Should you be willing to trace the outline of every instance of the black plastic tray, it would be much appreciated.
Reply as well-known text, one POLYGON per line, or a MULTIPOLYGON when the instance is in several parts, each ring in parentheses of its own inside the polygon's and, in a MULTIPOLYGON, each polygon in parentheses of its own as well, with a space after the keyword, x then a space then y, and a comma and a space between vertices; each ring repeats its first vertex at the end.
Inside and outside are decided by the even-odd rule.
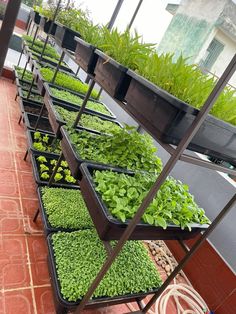
MULTIPOLYGON (((25 124, 28 129, 30 129, 34 130, 34 127, 36 122, 38 118, 38 115, 31 114, 27 113, 24 113, 24 118, 25 124)), ((43 129, 39 127, 37 130, 41 132, 46 132, 50 134, 54 134, 52 129, 51 128, 48 118, 42 117, 39 119, 44 122, 44 123, 48 125, 51 130, 51 131, 43 129)), ((40 123, 39 121, 39 125, 40 127, 40 123)))
POLYGON ((40 25, 39 23, 41 29, 47 34, 55 35, 57 25, 53 22, 52 21, 47 19, 46 17, 42 17, 40 21, 40 25), (52 29, 51 29, 50 33, 49 32, 50 28, 52 23, 53 23, 52 29))
MULTIPOLYGON (((36 104, 30 101, 27 101, 21 98, 19 98, 19 102, 20 108, 22 113, 27 113, 39 115, 40 112, 42 107, 42 103, 40 106, 40 104, 36 104), (33 113, 31 112, 29 108, 31 108, 36 110, 39 112, 33 113)), ((46 113, 42 115, 42 117, 46 117, 48 116, 47 112, 44 112, 46 113)), ((44 109, 46 110, 46 108, 44 109)))
POLYGON ((40 23, 41 18, 42 16, 37 12, 33 10, 31 10, 30 13, 30 18, 33 20, 35 24, 39 25, 40 23))
MULTIPOLYGON (((50 90, 50 88, 57 88, 57 89, 65 91, 65 89, 59 86, 56 86, 52 84, 44 82, 44 86, 46 91, 46 97, 50 97, 54 102, 54 99, 57 103, 61 103, 65 104, 67 108, 78 110, 80 107, 79 105, 71 103, 70 101, 63 100, 54 96, 53 95, 50 90)), ((109 115, 96 111, 86 108, 85 111, 86 112, 95 114, 99 116, 112 119, 116 119, 116 117, 112 111, 103 103, 99 101, 94 100, 93 98, 89 98, 89 101, 94 101, 94 102, 102 104, 108 111, 111 114, 109 115)), ((83 99, 85 95, 71 91, 70 92, 70 93, 79 97, 83 99)))
POLYGON ((98 56, 95 52, 96 47, 84 41, 83 39, 76 37, 75 39, 77 43, 75 54, 75 57, 76 61, 84 71, 90 74, 94 75, 94 71, 98 58, 98 56))
MULTIPOLYGON (((53 289, 54 295, 54 299, 56 311, 57 314, 63 314, 67 313, 67 310, 73 310, 79 305, 81 300, 79 300, 76 302, 70 302, 64 299, 61 293, 61 289, 60 284, 57 273, 53 247, 52 240, 52 233, 47 238, 48 250, 49 254, 48 259, 49 272, 53 289)), ((138 300, 141 300, 147 296, 147 295, 151 295, 158 291, 158 289, 154 289, 150 291, 145 293, 126 294, 126 295, 115 297, 105 297, 95 298, 91 300, 86 304, 85 308, 94 308, 107 306, 112 305, 125 303, 134 302, 138 300)))
MULTIPOLYGON (((26 83, 31 84, 31 81, 26 80, 24 79, 22 80, 20 76, 19 78, 18 72, 17 74, 16 66, 14 66, 13 73, 16 81, 18 79, 19 80, 24 81, 26 83)), ((20 86, 19 84, 18 86, 20 86)))
MULTIPOLYGON (((80 169, 80 165, 85 162, 88 163, 96 163, 95 161, 87 160, 83 159, 77 152, 74 146, 70 141, 69 136, 67 132, 64 127, 61 127, 60 131, 62 136, 61 145, 63 153, 63 155, 68 163, 69 167, 74 178, 81 180, 82 176, 80 169)), ((90 133, 97 134, 95 135, 99 136, 99 134, 90 131, 90 133)), ((83 129, 77 128, 78 133, 79 132, 83 129)))
MULTIPOLYGON (((52 128, 55 134, 59 134, 60 128, 62 126, 67 124, 56 110, 50 98, 46 97, 43 99, 45 100, 45 104, 47 108, 49 116, 49 120, 52 128)), ((122 128, 124 127, 117 121, 113 119, 109 119, 103 116, 98 115, 94 113, 84 111, 83 115, 87 115, 96 116, 103 120, 109 121, 118 125, 122 128)), ((78 107, 76 111, 74 108, 69 108, 65 105, 63 104, 58 103, 54 104, 62 107, 69 111, 78 112, 79 112, 79 108, 78 107)), ((98 134, 102 134, 99 131, 82 126, 78 125, 81 129, 83 129, 87 131, 91 131, 98 134)))
MULTIPOLYGON (((43 90, 44 94, 45 92, 44 82, 45 83, 51 84, 49 85, 56 88, 62 88, 61 86, 57 85, 58 84, 53 84, 49 82, 46 81, 43 77, 40 72, 40 69, 39 69, 35 70, 35 72, 37 85, 39 89, 43 90), (39 81, 41 82, 38 82, 39 81)), ((60 70, 60 72, 62 72, 66 74, 71 76, 81 82, 81 80, 77 77, 71 73, 65 72, 67 71, 60 70)), ((67 88, 63 88, 65 91, 76 93, 72 90, 67 88)), ((45 65, 46 67, 50 67, 50 66, 49 65, 45 65)), ((51 65, 51 67, 52 68, 54 69, 56 69, 52 67, 51 65)), ((79 94, 77 95, 81 95, 83 94, 79 94)), ((84 94, 83 97, 85 96, 84 94)), ((93 100, 92 98, 91 100, 93 100)))
MULTIPOLYGON (((66 232, 71 232, 81 230, 83 229, 76 229, 70 228, 72 229, 60 227, 52 227, 49 221, 48 222, 48 217, 47 213, 43 204, 42 197, 42 192, 40 187, 38 187, 37 191, 39 202, 39 207, 41 214, 43 224, 44 228, 44 232, 47 237, 48 235, 49 234, 55 232, 61 232, 59 231, 66 232)), ((74 187, 70 188, 69 186, 66 187, 71 189, 74 187)), ((78 185, 77 189, 80 189, 78 185)))
POLYGON ((45 91, 44 82, 43 78, 40 72, 40 69, 36 69, 35 71, 36 81, 37 87, 39 91, 43 98, 44 94, 45 96, 45 91))
MULTIPOLYGON (((132 78, 125 97, 127 102, 126 109, 144 128, 158 140, 167 143, 177 145, 186 133, 199 111, 173 96, 158 87, 132 71, 128 70, 127 74, 132 78)), ((187 148, 194 151, 225 160, 229 162, 236 162, 236 127, 235 127, 212 116, 208 115, 206 119, 201 126, 199 130, 187 148)))
MULTIPOLYGON (((48 59, 43 55, 40 62, 45 64, 47 66, 49 65, 55 68, 56 68, 57 65, 59 61, 55 62, 49 59, 48 59)), ((62 70, 69 73, 73 73, 73 71, 68 67, 62 64, 61 63, 60 70, 62 70)), ((40 57, 39 56, 36 52, 32 52, 32 55, 35 59, 37 62, 36 57, 40 57)))
MULTIPOLYGON (((34 178, 36 183, 40 186, 43 186, 48 185, 48 181, 42 180, 40 178, 38 169, 37 164, 36 158, 43 155, 41 153, 33 154, 35 153, 31 152, 31 159, 33 171, 34 178)), ((52 187, 59 187, 66 188, 68 187, 78 189, 79 187, 79 185, 62 183, 57 183, 53 182, 52 187)), ((43 156, 44 156, 48 159, 57 159, 60 157, 58 156, 53 156, 50 154, 48 154, 44 153, 43 156)))
MULTIPOLYGON (((17 88, 18 96, 23 99, 27 101, 31 101, 30 102, 35 104, 42 105, 42 102, 35 100, 29 99, 31 98, 27 99, 27 97, 24 97, 23 95, 23 91, 29 92, 26 89, 22 88, 19 86, 17 86, 17 88)), ((34 95, 39 95, 39 93, 36 93, 32 91, 31 94, 34 95)))
POLYGON ((103 87, 103 88, 110 96, 119 100, 123 101, 130 82, 130 78, 127 74, 127 68, 123 66, 96 48, 95 53, 98 57, 94 72, 95 76, 96 82, 103 87))
MULTIPOLYGON (((15 82, 16 86, 21 88, 25 90, 29 90, 30 86, 31 86, 31 82, 24 80, 20 79, 17 75, 17 77, 15 77, 15 82), (23 85, 24 83, 28 85, 28 88, 23 85)), ((37 86, 35 83, 33 86, 32 92, 37 93, 38 93, 37 86)))
MULTIPOLYGON (((50 98, 46 97, 44 97, 44 99, 45 105, 47 109, 49 114, 48 116, 51 127, 53 131, 57 136, 59 138, 61 138, 60 127, 66 124, 66 122, 59 116, 57 112, 54 108, 54 106, 50 98)), ((54 104, 57 105, 62 105, 60 104, 54 104)))
MULTIPOLYGON (((117 240, 121 237, 129 222, 123 223, 111 216, 108 209, 100 196, 96 191, 92 176, 94 170, 108 170, 120 173, 125 173, 131 175, 135 173, 116 168, 99 165, 89 164, 83 163, 80 168, 82 175, 82 179, 80 185, 86 204, 99 236, 103 240, 117 240)), ((184 240, 192 238, 202 231, 207 229, 209 225, 191 224, 192 231, 185 229, 183 230, 179 227, 175 225, 170 225, 164 230, 163 228, 154 226, 144 223, 138 223, 129 239, 135 240, 153 240, 157 239, 164 240, 184 240)))
MULTIPOLYGON (((26 132, 28 142, 28 146, 31 152, 33 152, 33 154, 39 154, 44 155, 45 153, 48 157, 49 155, 54 158, 59 156, 60 155, 56 153, 46 152, 40 151, 35 149, 33 145, 33 136, 36 131, 32 130, 27 130, 27 134, 26 132)), ((48 134, 50 143, 55 139, 55 135, 54 137, 51 133, 45 132, 39 132, 44 135, 48 134)))
POLYGON ((75 37, 81 37, 81 35, 77 32, 71 29, 70 29, 63 25, 57 22, 56 21, 57 28, 56 26, 55 38, 57 42, 63 48, 65 48, 74 52, 76 48, 76 44, 75 37))

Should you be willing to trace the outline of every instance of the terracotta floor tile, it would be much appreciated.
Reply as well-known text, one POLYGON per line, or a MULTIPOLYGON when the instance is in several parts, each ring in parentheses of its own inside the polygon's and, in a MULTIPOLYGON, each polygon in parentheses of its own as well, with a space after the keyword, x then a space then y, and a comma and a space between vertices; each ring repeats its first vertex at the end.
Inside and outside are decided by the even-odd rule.
POLYGON ((36 300, 37 314, 55 314, 52 291, 50 287, 45 287, 41 288, 34 288, 35 300, 36 300))
POLYGON ((40 214, 38 217, 36 221, 37 222, 33 222, 33 218, 38 207, 38 200, 30 199, 22 199, 22 204, 24 216, 25 232, 32 234, 44 233, 43 232, 43 228, 41 219, 40 214))
POLYGON ((122 314, 127 313, 129 312, 129 308, 124 304, 120 304, 122 305, 109 306, 101 308, 95 309, 91 309, 85 310, 84 309, 83 314, 122 314))
POLYGON ((36 199, 37 195, 37 193, 34 199, 22 198, 22 204, 24 216, 28 216, 32 218, 34 217, 35 211, 38 208, 39 204, 37 197, 36 199))
POLYGON ((14 217, 18 217, 22 215, 21 214, 20 202, 19 198, 14 198, 16 199, 4 197, 3 199, 0 195, 0 216, 14 217))
POLYGON ((13 136, 18 134, 19 135, 23 135, 25 131, 24 130, 24 126, 22 122, 22 124, 18 124, 19 119, 20 117, 20 113, 18 113, 16 117, 13 120, 10 116, 11 122, 11 132, 13 136))
POLYGON ((17 234, 23 234, 24 232, 24 228, 23 219, 21 218, 10 217, 2 216, 0 214, 0 233, 4 235, 5 234, 10 234, 8 235, 17 234))
POLYGON ((41 285, 49 284, 50 282, 48 270, 47 259, 48 252, 47 249, 46 241, 44 236, 29 236, 27 238, 29 253, 30 262, 33 280, 33 284, 38 286, 41 285))
POLYGON ((0 150, 0 169, 4 169, 15 170, 14 156, 13 152, 4 150, 0 150))
POLYGON ((21 197, 26 198, 37 198, 36 189, 36 185, 33 178, 32 173, 22 172, 18 172, 19 185, 21 196, 21 197))
POLYGON ((0 149, 3 150, 8 150, 8 151, 13 149, 14 145, 13 147, 13 142, 12 142, 9 130, 3 129, 5 130, 1 130, 0 143, 0 149))
POLYGON ((25 290, 20 290, 8 292, 3 293, 5 294, 0 294, 0 314, 34 314, 32 295, 30 288, 25 290))
POLYGON ((14 154, 16 162, 16 167, 17 171, 21 171, 28 172, 32 175, 32 168, 31 164, 30 159, 27 159, 25 162, 23 159, 25 155, 25 152, 15 152, 14 154))
POLYGON ((13 139, 13 144, 16 151, 22 151, 22 152, 26 151, 27 147, 27 141, 25 135, 19 134, 14 134, 13 139))
POLYGON ((19 192, 17 182, 16 172, 15 171, 5 170, 2 169, 1 171, 0 182, 0 196, 6 196, 17 197, 19 196, 19 192))
POLYGON ((5 112, 4 113, 1 109, 0 124, 0 130, 2 135, 2 131, 7 130, 9 130, 10 126, 7 115, 7 111, 5 112))
POLYGON ((24 236, 2 236, 0 240, 0 287, 6 289, 19 288, 26 287, 30 285, 30 279, 28 267, 27 262, 27 252, 25 240, 24 236))

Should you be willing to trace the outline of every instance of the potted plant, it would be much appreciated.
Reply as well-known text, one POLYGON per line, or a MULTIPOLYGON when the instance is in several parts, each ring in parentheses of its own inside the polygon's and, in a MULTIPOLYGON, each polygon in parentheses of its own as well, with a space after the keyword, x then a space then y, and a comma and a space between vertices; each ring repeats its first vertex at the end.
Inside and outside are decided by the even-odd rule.
POLYGON ((51 34, 53 37, 55 34, 57 25, 49 19, 46 17, 42 16, 41 20, 40 21, 39 27, 40 25, 40 27, 46 34, 51 34), (53 24, 52 26, 50 25, 53 24), (48 32, 50 31, 50 33, 48 32), (50 30, 51 29, 51 32, 50 30))
MULTIPOLYGON (((156 180, 157 176, 152 174, 143 172, 135 173, 111 167, 83 163, 80 168, 82 173, 81 190, 84 196, 89 211, 100 238, 105 241, 119 239, 128 225, 129 221, 134 215, 142 201, 144 197, 156 180)), ((140 223, 136 225, 135 229, 130 238, 135 240, 146 239, 189 239, 208 227, 209 221, 205 215, 204 210, 199 208, 188 191, 188 187, 170 177, 165 182, 151 204, 145 212, 140 223)))
POLYGON ((72 231, 93 228, 93 223, 91 219, 80 190, 76 189, 60 188, 48 187, 39 187, 37 191, 38 192, 39 204, 40 209, 45 232, 46 236, 50 233, 54 232, 63 231, 72 231))
MULTIPOLYGON (((137 119, 143 127, 153 135, 158 140, 171 144, 178 145, 181 140, 199 112, 199 110, 215 85, 214 79, 204 74, 193 65, 187 65, 186 60, 181 57, 174 63, 172 60, 172 55, 160 55, 155 54, 147 61, 140 65, 138 74, 132 70, 128 70, 127 74, 130 78, 130 84, 125 97, 127 112, 137 119)), ((206 119, 189 145, 188 149, 229 161, 236 161, 236 131, 234 118, 236 113, 236 99, 234 92, 226 88, 212 108, 211 113, 206 119), (225 122, 219 120, 219 118, 225 120, 225 122)))
MULTIPOLYGON (((57 163, 58 157, 49 155, 48 156, 45 152, 44 155, 38 154, 31 154, 31 158, 34 177, 35 180, 37 184, 41 186, 43 185, 47 185, 55 167, 57 163)), ((67 163, 65 160, 61 161, 60 165, 54 178, 53 186, 62 187, 67 187, 68 185, 75 188, 78 188, 78 184, 76 180, 72 176, 67 163)))
MULTIPOLYGON (((73 232, 68 232, 54 233, 49 235, 47 240, 49 252, 49 269, 56 302, 55 306, 62 312, 75 309, 79 304, 99 270, 107 258, 107 253, 102 243, 97 236, 95 230, 90 229, 73 232)), ((128 241, 107 274, 108 274, 101 282, 92 298, 91 298, 87 306, 100 306, 130 302, 144 298, 149 294, 155 293, 161 284, 160 276, 154 263, 151 259, 146 248, 143 243, 136 241, 128 241)))
POLYGON ((137 170, 144 170, 156 173, 160 173, 162 166, 161 160, 156 155, 157 150, 154 146, 152 141, 148 135, 144 134, 139 134, 134 128, 126 127, 115 132, 111 136, 104 134, 97 134, 79 129, 76 130, 63 127, 61 129, 62 138, 62 142, 61 142, 63 153, 69 165, 72 172, 75 177, 81 177, 80 167, 81 163, 86 162, 106 165, 109 164, 121 168, 137 170))
POLYGON ((37 25, 38 25, 40 24, 41 16, 39 13, 33 10, 30 10, 30 17, 33 22, 37 25))
MULTIPOLYGON (((46 97, 51 98, 52 102, 59 103, 64 103, 66 109, 66 107, 78 110, 82 104, 84 100, 84 95, 70 91, 64 89, 64 88, 60 87, 56 87, 49 83, 44 82, 44 86, 46 91, 46 97)), ((96 113, 97 115, 108 118, 112 119, 116 119, 116 117, 112 111, 103 103, 90 98, 87 103, 86 106, 86 112, 96 113)))
MULTIPOLYGON (((56 78, 54 83, 55 87, 59 86, 69 91, 78 92, 76 93, 86 94, 88 90, 89 86, 86 84, 82 82, 76 77, 62 71, 58 71, 56 78)), ((42 68, 40 69, 40 73, 38 74, 39 78, 41 81, 45 81, 49 83, 51 82, 54 75, 54 70, 47 67, 48 68, 42 68)), ((98 95, 98 92, 94 89, 91 94, 91 97, 95 99, 98 95)))
POLYGON ((80 33, 69 28, 64 25, 63 25, 58 22, 55 22, 56 26, 55 39, 58 44, 63 48, 65 48, 74 52, 76 48, 76 44, 75 37, 81 37, 80 33))
POLYGON ((55 136, 50 133, 28 130, 27 133, 28 146, 31 152, 35 154, 39 154, 44 155, 44 153, 46 153, 48 157, 49 153, 53 157, 57 156, 60 154, 61 150, 60 142, 55 136))

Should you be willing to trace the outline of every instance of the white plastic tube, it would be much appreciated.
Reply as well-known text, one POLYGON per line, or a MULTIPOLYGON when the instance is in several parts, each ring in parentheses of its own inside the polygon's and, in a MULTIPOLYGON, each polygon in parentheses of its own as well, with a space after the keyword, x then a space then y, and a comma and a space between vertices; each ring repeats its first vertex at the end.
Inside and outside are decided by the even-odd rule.
MULTIPOLYGON (((189 285, 182 283, 177 284, 174 277, 173 284, 168 286, 164 292, 159 297, 154 306, 154 313, 152 309, 148 311, 148 314, 166 314, 167 307, 170 300, 174 300, 176 308, 178 314, 206 314, 206 311, 209 311, 208 307, 203 299, 199 294, 190 284, 186 276, 182 273, 189 285), (184 309, 181 304, 181 299, 185 301, 185 303, 189 305, 190 309, 184 309)), ((144 241, 149 244, 151 243, 153 247, 161 252, 165 257, 169 264, 172 272, 174 270, 174 266, 171 261, 169 257, 162 248, 159 247, 154 243, 150 241, 144 241)), ((133 311, 137 310, 130 304, 128 304, 129 310, 133 311)))

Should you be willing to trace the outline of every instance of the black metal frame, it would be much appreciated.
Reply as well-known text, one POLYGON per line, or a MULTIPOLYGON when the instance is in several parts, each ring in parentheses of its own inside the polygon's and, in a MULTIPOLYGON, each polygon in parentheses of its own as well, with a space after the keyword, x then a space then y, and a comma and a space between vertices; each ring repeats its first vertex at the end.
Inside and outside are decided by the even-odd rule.
MULTIPOLYGON (((209 96, 201 110, 177 147, 175 148, 170 145, 159 142, 159 143, 170 155, 170 157, 158 178, 140 206, 137 212, 122 235, 115 248, 111 248, 110 243, 104 241, 104 245, 107 251, 108 255, 107 259, 97 276, 91 285, 88 291, 78 306, 75 312, 76 314, 81 313, 91 297, 94 291, 116 258, 125 243, 129 238, 133 231, 136 225, 140 220, 145 210, 149 205, 159 189, 177 162, 181 160, 189 163, 210 169, 220 171, 231 174, 236 175, 236 170, 229 169, 223 166, 214 164, 196 157, 191 156, 183 152, 196 134, 219 95, 235 71, 236 69, 236 53, 209 96)), ((236 193, 213 221, 207 230, 195 242, 191 249, 188 249, 182 241, 180 243, 186 254, 174 270, 159 289, 145 306, 138 306, 141 309, 132 313, 146 313, 151 307, 162 293, 175 277, 183 268, 189 260, 201 246, 206 239, 222 220, 236 202, 236 193)), ((96 78, 90 75, 90 86, 77 117, 74 126, 77 125, 96 82, 96 78)), ((63 61, 65 53, 74 59, 72 55, 63 49, 60 61, 63 61)), ((125 108, 125 104, 117 100, 115 100, 124 110, 125 108)), ((60 69, 60 62, 59 63, 53 80, 60 69)), ((49 182, 49 186, 53 181, 53 174, 49 182)), ((56 173, 57 167, 55 168, 54 174, 56 173)), ((62 157, 62 152, 59 159, 59 161, 62 157)))

